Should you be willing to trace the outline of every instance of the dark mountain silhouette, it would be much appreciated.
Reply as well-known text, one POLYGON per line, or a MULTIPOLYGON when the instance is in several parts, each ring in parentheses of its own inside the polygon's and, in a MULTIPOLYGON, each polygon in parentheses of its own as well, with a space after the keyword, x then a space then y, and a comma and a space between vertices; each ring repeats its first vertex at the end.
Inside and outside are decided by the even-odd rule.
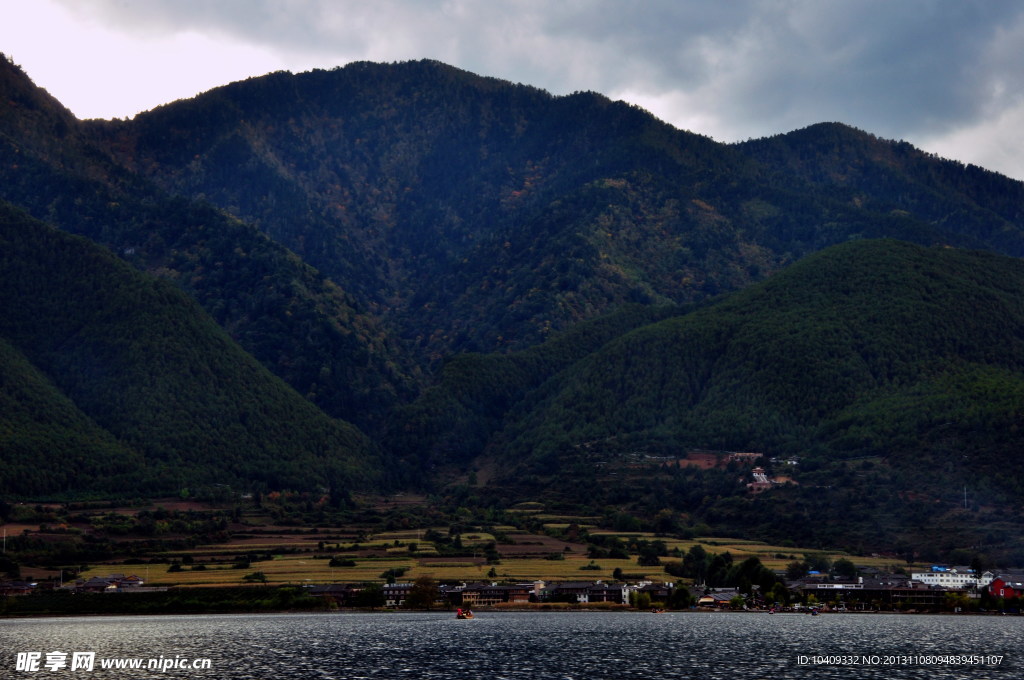
POLYGON ((116 123, 89 123, 89 127, 118 160, 173 193, 210 202, 255 225, 339 284, 430 362, 455 351, 491 351, 530 346, 550 333, 628 302, 683 303, 744 286, 817 249, 855 237, 897 237, 925 244, 944 243, 1022 255, 1021 183, 926 155, 905 144, 886 142, 842 125, 823 125, 764 142, 730 146, 668 126, 641 110, 590 92, 556 98, 538 89, 477 76, 434 61, 387 65, 362 63, 331 71, 274 74, 237 83, 116 123), (1002 196, 999 208, 985 197, 1002 196))
POLYGON ((375 448, 355 427, 329 418, 250 357, 192 300, 171 285, 134 270, 101 247, 38 222, 0 202, 0 297, 6 304, 0 323, 0 399, 7 405, 0 417, 0 444, 5 472, 0 491, 21 493, 88 492, 99 490, 138 493, 158 493, 218 484, 249 485, 256 482, 267 488, 368 488, 381 481, 381 460, 375 448))
MULTIPOLYGON (((405 433, 428 466, 500 464, 490 492, 512 498, 534 494, 599 513, 606 507, 629 508, 648 518, 666 507, 715 526, 803 544, 835 541, 894 547, 896 536, 927 543, 936 523, 963 530, 962 493, 965 483, 989 507, 1011 507, 1021 496, 1022 461, 1017 452, 1024 401, 1024 263, 1015 258, 942 247, 926 248, 894 240, 858 240, 816 253, 766 281, 694 310, 662 310, 663 321, 620 315, 603 329, 584 324, 558 339, 513 355, 463 356, 446 365, 443 382, 409 409, 405 433), (777 488, 764 498, 748 496, 749 468, 706 473, 675 464, 691 450, 760 451, 768 472, 795 478, 799 485, 777 488)), ((992 527, 985 525, 972 536, 977 541, 992 527)))
MULTIPOLYGON (((403 464, 389 468, 391 478, 439 489, 457 472, 487 463, 499 500, 537 493, 574 503, 631 505, 645 514, 669 507, 720 526, 779 534, 781 527, 753 521, 749 509, 783 498, 773 515, 793 519, 824 496, 802 496, 832 474, 878 482, 883 472, 900 481, 871 486, 891 495, 891 512, 908 512, 908 492, 940 499, 942 482, 967 476, 1002 509, 1020 502, 1024 490, 996 471, 996 459, 1012 458, 1019 380, 1016 258, 1024 254, 1024 184, 834 122, 732 146, 673 128, 640 109, 590 92, 561 97, 428 61, 386 65, 365 63, 301 74, 275 73, 239 82, 120 121, 78 121, 11 62, 0 59, 0 198, 55 226, 109 248, 119 259, 193 297, 235 343, 322 412, 354 423, 403 464), (671 455, 687 448, 756 447, 771 455, 801 457, 801 485, 748 500, 736 474, 701 477, 598 471, 618 455, 671 455), (929 475, 918 475, 911 460, 928 460, 929 475)), ((5 375, 62 413, 85 413, 75 436, 95 441, 97 462, 138 452, 139 432, 112 430, 89 413, 21 343, 4 336, 5 375)), ((872 496, 857 485, 859 496, 820 501, 836 509, 872 496)), ((844 535, 872 541, 863 526, 844 535)), ((17 294, 46 296, 43 286, 17 294)))

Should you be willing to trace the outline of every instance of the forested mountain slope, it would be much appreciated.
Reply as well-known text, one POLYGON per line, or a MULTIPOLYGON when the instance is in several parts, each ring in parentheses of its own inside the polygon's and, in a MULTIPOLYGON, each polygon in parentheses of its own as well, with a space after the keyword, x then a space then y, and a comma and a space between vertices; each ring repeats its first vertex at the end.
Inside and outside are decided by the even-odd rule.
POLYGON ((0 202, 0 295, 5 309, 0 318, 0 398, 6 406, 0 413, 0 463, 4 470, 0 490, 22 494, 110 492, 165 493, 195 486, 220 484, 277 489, 325 486, 342 494, 353 488, 373 488, 381 479, 381 461, 375 448, 354 426, 331 419, 274 376, 234 343, 196 303, 170 284, 139 273, 97 245, 35 221, 22 212, 0 202))
POLYGON ((731 295, 708 307, 641 328, 612 341, 548 385, 551 393, 534 413, 559 435, 535 433, 538 442, 520 444, 519 454, 543 453, 540 441, 576 443, 600 437, 668 437, 685 446, 725 449, 768 448, 782 455, 804 455, 818 445, 837 453, 871 453, 920 442, 896 420, 921 418, 913 409, 885 411, 878 406, 928 392, 923 384, 945 384, 935 398, 953 398, 951 376, 993 371, 1014 377, 1024 369, 1024 264, 1015 258, 943 248, 924 248, 893 240, 854 241, 813 255, 767 281, 731 295))
POLYGON ((356 308, 351 296, 288 250, 253 228, 206 204, 170 196, 149 181, 124 168, 82 133, 82 125, 6 59, 0 59, 0 91, 5 102, 0 107, 0 198, 20 206, 39 219, 102 244, 134 266, 168 280, 195 298, 246 350, 326 412, 373 429, 390 407, 414 394, 418 369, 394 339, 390 338, 372 314, 356 308))
POLYGON ((0 478, 0 493, 25 495, 121 489, 140 484, 138 472, 143 467, 143 457, 98 425, 84 413, 17 349, 0 337, 0 461, 4 471, 0 478))
POLYGON ((949 232, 949 244, 991 249, 1016 256, 1024 255, 1020 229, 1024 219, 1024 184, 980 167, 939 159, 904 142, 892 142, 838 123, 823 123, 786 134, 739 144, 736 148, 773 171, 769 182, 796 190, 804 188, 823 192, 837 199, 879 213, 910 215, 949 232))
MULTIPOLYGON (((7 59, 0 60, 0 197, 38 219, 110 249, 95 252, 48 284, 46 271, 62 269, 60 237, 36 224, 9 232, 43 286, 25 286, 7 272, 5 305, 49 319, 71 300, 133 310, 124 318, 105 317, 115 337, 140 338, 160 347, 179 325, 202 347, 198 361, 247 367, 234 381, 279 405, 266 430, 242 429, 257 453, 246 459, 225 434, 251 403, 214 381, 193 398, 199 406, 234 414, 203 416, 202 436, 181 438, 195 416, 176 409, 210 367, 167 380, 175 398, 145 396, 112 408, 138 384, 92 383, 90 366, 73 358, 51 359, 38 327, 22 338, 11 325, 34 319, 10 314, 0 350, 11 427, 31 437, 66 439, 62 455, 100 485, 119 456, 202 474, 205 455, 225 462, 224 478, 268 475, 294 484, 319 485, 314 470, 340 446, 343 476, 384 475, 373 445, 401 459, 397 473, 431 489, 486 461, 496 502, 534 492, 575 503, 616 504, 652 514, 665 508, 726 527, 761 526, 762 533, 780 533, 785 520, 806 526, 813 511, 841 523, 844 508, 871 497, 894 514, 909 513, 908 494, 947 504, 943 483, 965 479, 997 509, 1024 499, 1014 442, 1020 414, 1020 263, 1024 250, 1024 184, 832 122, 732 146, 671 127, 642 110, 591 92, 559 96, 429 62, 370 64, 248 79, 121 121, 79 121, 7 59), (754 449, 800 459, 800 485, 749 499, 738 474, 645 468, 644 455, 670 456, 688 448, 754 449), (831 491, 830 474, 849 479, 841 503, 831 491), (306 402, 255 368, 250 356, 293 388, 306 402), (151 303, 170 320, 153 321, 137 308, 151 303), (356 423, 375 445, 324 414, 356 423), (28 398, 49 405, 33 423, 28 398), (181 292, 198 302, 208 316, 197 315, 181 292), (770 514, 749 513, 783 498, 770 514), (300 450, 274 448, 287 439, 300 450)), ((32 489, 68 489, 69 478, 55 478, 32 489)), ((130 339, 104 352, 132 358, 130 339)), ((10 224, 29 224, 23 215, 8 211, 10 224)), ((168 345, 169 357, 190 351, 168 345)))
POLYGON ((823 532, 921 521, 912 508, 918 501, 943 514, 961 504, 964 483, 977 503, 994 508, 1013 507, 1023 495, 1024 461, 1018 449, 1024 409, 1024 264, 1014 258, 947 248, 925 248, 894 240, 863 240, 837 246, 811 256, 766 281, 707 306, 623 334, 554 376, 505 410, 503 431, 489 438, 488 456, 504 461, 497 487, 507 494, 532 494, 544 486, 575 502, 632 504, 650 513, 665 507, 716 523, 761 530, 776 537, 798 530, 819 541, 823 532), (767 500, 722 503, 722 498, 746 494, 741 469, 726 478, 643 462, 680 458, 690 449, 757 451, 771 458, 800 460, 796 468, 775 467, 775 472, 793 476, 801 486, 773 490, 773 516, 759 514, 767 500), (646 467, 647 475, 626 472, 646 467))
POLYGON ((1024 254, 1024 216, 1010 209, 1022 192, 1020 183, 927 156, 904 144, 883 141, 843 126, 825 126, 761 143, 726 145, 668 126, 640 109, 588 92, 558 98, 535 88, 481 77, 433 61, 387 64, 358 63, 330 71, 273 74, 240 82, 119 122, 88 122, 87 130, 122 163, 174 193, 211 202, 258 227, 326 274, 406 341, 421 360, 431 363, 453 352, 524 348, 557 331, 630 302, 682 304, 750 284, 815 250, 856 237, 894 237, 929 244, 943 243, 1024 254), (984 202, 992 193, 1005 196, 999 209, 984 202))

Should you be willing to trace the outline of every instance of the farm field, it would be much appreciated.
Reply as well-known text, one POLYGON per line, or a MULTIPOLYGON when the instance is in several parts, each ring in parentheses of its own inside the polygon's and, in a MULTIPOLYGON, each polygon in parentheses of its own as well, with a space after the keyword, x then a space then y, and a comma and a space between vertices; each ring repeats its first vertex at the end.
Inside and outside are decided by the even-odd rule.
POLYGON ((382 574, 389 569, 408 569, 398 581, 411 581, 421 576, 428 576, 439 581, 486 581, 583 580, 612 579, 612 572, 618 567, 635 579, 668 580, 673 579, 656 567, 640 568, 634 560, 596 560, 600 570, 581 570, 592 562, 583 556, 554 561, 534 558, 504 559, 499 564, 491 565, 462 558, 451 558, 444 561, 380 558, 356 559, 355 567, 329 567, 329 559, 314 559, 308 556, 285 556, 254 563, 243 569, 222 565, 195 571, 185 566, 182 571, 170 572, 167 564, 141 565, 97 565, 82 573, 79 578, 105 577, 113 573, 137 574, 151 586, 202 586, 251 584, 244 577, 257 572, 265 574, 267 584, 289 584, 298 585, 347 582, 383 582, 382 574), (496 576, 487 576, 493 567, 496 576))
POLYGON ((385 513, 367 512, 350 522, 312 520, 318 500, 297 498, 291 509, 269 495, 258 508, 170 500, 142 502, 136 505, 92 504, 65 508, 54 504, 18 507, 18 520, 7 525, 8 532, 51 552, 107 541, 110 548, 108 557, 23 565, 23 576, 38 580, 59 580, 62 562, 65 581, 118 574, 140 576, 149 586, 205 586, 255 584, 315 584, 345 582, 411 581, 421 576, 449 582, 498 581, 510 582, 595 580, 674 581, 663 565, 677 563, 696 545, 710 554, 729 552, 735 564, 756 556, 765 567, 781 572, 792 562, 818 556, 833 561, 844 556, 862 567, 890 569, 899 565, 894 557, 866 557, 717 536, 673 537, 642 531, 619 531, 600 527, 601 517, 545 513, 540 503, 523 503, 497 523, 438 515, 434 523, 421 522, 427 509, 422 498, 409 496, 362 502, 385 513), (662 545, 661 566, 639 566, 637 557, 642 545, 662 545), (529 515, 530 519, 514 526, 509 519, 529 515), (293 509, 300 503, 306 506, 305 515, 293 509))
MULTIPOLYGON (((152 586, 191 586, 240 585, 254 582, 252 574, 262 574, 268 584, 314 584, 344 582, 383 582, 389 570, 401 570, 400 581, 411 581, 423 575, 439 581, 524 581, 613 580, 616 568, 629 580, 675 580, 660 567, 639 567, 636 559, 588 558, 585 545, 543 535, 517 531, 502 535, 515 542, 495 544, 501 560, 488 565, 482 547, 495 539, 492 533, 471 530, 462 536, 463 546, 474 554, 441 555, 435 545, 422 539, 423 530, 370 534, 357 544, 323 539, 323 534, 302 537, 265 535, 257 539, 246 537, 164 555, 173 562, 141 565, 98 564, 81 573, 80 578, 103 577, 113 573, 135 573, 152 586), (355 566, 330 566, 333 555, 349 561, 355 566), (171 572, 172 563, 188 559, 192 561, 171 572), (238 563, 247 557, 254 559, 244 566, 238 563)), ((651 533, 591 532, 624 540, 663 540, 670 555, 662 558, 663 564, 674 562, 697 544, 710 553, 730 553, 736 563, 755 556, 769 569, 784 570, 787 564, 808 554, 819 554, 833 560, 846 556, 842 553, 816 551, 727 538, 707 537, 685 540, 659 537, 651 533)), ((856 564, 863 566, 892 567, 892 559, 855 557, 856 564)))

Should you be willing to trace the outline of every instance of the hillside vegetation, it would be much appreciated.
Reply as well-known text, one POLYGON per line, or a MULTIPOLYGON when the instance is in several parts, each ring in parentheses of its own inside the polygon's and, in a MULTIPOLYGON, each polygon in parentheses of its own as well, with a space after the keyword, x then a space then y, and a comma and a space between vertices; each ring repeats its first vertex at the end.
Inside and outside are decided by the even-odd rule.
POLYGON ((352 426, 330 419, 247 355, 190 299, 171 285, 136 272, 100 247, 37 222, 16 209, 0 204, 0 298, 10 302, 0 320, 3 398, 10 406, 3 410, 3 491, 24 493, 81 492, 122 489, 128 480, 136 493, 177 491, 192 486, 259 482, 270 488, 334 486, 337 492, 380 478, 379 462, 370 442, 352 426))
POLYGON ((135 267, 169 281, 194 298, 247 352, 328 414, 373 430, 388 409, 412 395, 419 371, 395 338, 389 337, 371 313, 357 308, 355 300, 336 284, 254 228, 201 201, 194 202, 169 195, 145 179, 119 165, 83 133, 83 123, 76 120, 5 59, 0 59, 0 82, 9 105, 0 111, 0 198, 21 207, 39 219, 102 244, 135 267))
MULTIPOLYGON (((1017 374, 1024 366, 1024 301, 1018 293, 1024 284, 1024 266, 1017 259, 950 249, 925 249, 895 240, 851 242, 812 256, 770 279, 700 310, 645 327, 613 341, 564 374, 538 414, 566 440, 581 441, 597 437, 645 435, 673 437, 682 445, 719 449, 770 448, 782 455, 803 455, 816 444, 857 454, 878 453, 907 442, 889 419, 912 415, 905 407, 921 392, 950 400, 950 392, 969 375, 1017 374), (922 384, 945 384, 944 390, 924 390, 922 384)), ((545 450, 536 443, 524 446, 521 452, 545 450)))
POLYGON ((384 485, 438 495, 449 507, 493 510, 527 500, 620 525, 686 533, 703 528, 800 542, 888 546, 942 540, 957 546, 1000 545, 1024 501, 1017 441, 1021 412, 1021 258, 1024 254, 1024 184, 835 122, 731 146, 668 125, 639 108, 589 92, 560 96, 426 61, 268 74, 165 105, 125 121, 79 121, 8 59, 0 59, 0 193, 4 229, 0 345, 2 462, 17 473, 0 477, 2 493, 31 494, 164 490, 218 484, 312 494, 384 485), (731 451, 761 452, 768 475, 789 481, 754 495, 743 464, 679 464, 695 448, 712 457, 731 451))
MULTIPOLYGON (((1017 450, 1024 399, 1024 264, 1014 258, 945 248, 925 248, 893 240, 853 241, 812 256, 764 282, 700 308, 622 334, 558 370, 534 372, 534 385, 506 404, 496 428, 494 414, 476 420, 479 430, 461 421, 462 431, 487 431, 486 456, 505 461, 495 487, 510 499, 551 496, 600 512, 603 504, 631 507, 645 517, 667 508, 696 520, 777 539, 820 540, 830 533, 851 540, 879 540, 879 534, 921 533, 918 504, 942 515, 961 506, 966 483, 974 509, 1004 507, 1018 503, 1023 462, 1017 450), (741 468, 704 472, 674 464, 692 449, 763 452, 768 470, 799 482, 756 499, 746 492, 747 471, 741 468), (793 467, 767 459, 799 460, 793 467), (765 514, 764 503, 781 503, 765 514)), ((505 384, 522 386, 527 380, 495 382, 494 372, 479 369, 458 388, 447 371, 448 394, 506 393, 505 384)), ((525 364, 526 353, 477 365, 525 364)))
POLYGON ((824 124, 758 143, 727 145, 669 126, 640 109, 589 92, 556 97, 536 88, 480 77, 435 61, 388 64, 363 63, 300 74, 277 73, 236 83, 118 122, 88 122, 85 130, 119 162, 172 193, 209 202, 254 225, 333 280, 407 344, 415 359, 433 366, 452 352, 489 352, 525 348, 562 329, 630 303, 681 304, 744 287, 821 248, 855 237, 894 237, 925 244, 948 244, 1024 255, 1024 216, 1016 209, 1024 195, 1020 182, 929 156, 904 143, 888 142, 839 124, 824 124))

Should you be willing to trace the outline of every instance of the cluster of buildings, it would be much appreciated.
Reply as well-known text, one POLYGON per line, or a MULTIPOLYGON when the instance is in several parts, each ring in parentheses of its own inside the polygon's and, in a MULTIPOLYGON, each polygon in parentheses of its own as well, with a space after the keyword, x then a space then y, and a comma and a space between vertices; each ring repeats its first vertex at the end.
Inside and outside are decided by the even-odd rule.
POLYGON ((57 589, 79 593, 105 594, 120 593, 137 593, 167 591, 167 587, 160 587, 144 586, 144 580, 136 575, 112 574, 105 577, 94 577, 87 579, 80 579, 59 585, 51 581, 45 581, 41 583, 21 580, 0 582, 0 596, 6 596, 27 595, 40 590, 52 590, 57 589))
MULTIPOLYGON (((1004 602, 1024 597, 1024 572, 985 572, 977 575, 968 567, 937 567, 913 573, 909 576, 890 574, 868 569, 863 576, 847 580, 837 580, 815 575, 787 584, 789 592, 798 596, 801 601, 823 606, 854 610, 921 610, 944 609, 951 606, 951 594, 961 598, 953 605, 963 607, 973 601, 976 609, 984 593, 995 603, 1001 598, 1004 602)), ((507 604, 551 602, 631 604, 634 594, 647 593, 650 602, 665 603, 671 599, 677 584, 643 581, 637 584, 611 583, 600 581, 535 582, 516 584, 504 584, 481 582, 438 586, 437 606, 471 608, 507 604)), ((745 595, 735 588, 709 588, 695 586, 689 588, 690 600, 700 607, 725 609, 735 606, 737 596, 742 598, 747 608, 767 608, 780 604, 771 601, 755 587, 753 595, 745 595)), ((311 594, 332 598, 341 606, 354 606, 364 586, 357 584, 312 585, 311 594)), ((411 582, 383 585, 383 607, 402 608, 414 586, 411 582)))
POLYGON ((975 573, 972 568, 965 566, 934 566, 927 570, 912 572, 910 576, 881 573, 868 570, 865 575, 849 580, 828 580, 809 578, 790 584, 790 589, 800 592, 806 601, 813 595, 813 600, 820 603, 832 603, 854 609, 937 609, 949 606, 952 597, 959 598, 960 603, 979 603, 984 595, 993 602, 1013 600, 1024 596, 1024 572, 1008 571, 975 573))
POLYGON ((72 591, 82 593, 101 593, 124 592, 131 590, 136 593, 144 584, 144 580, 135 575, 112 574, 106 577, 95 577, 85 580, 80 579, 67 585, 72 591))
MULTIPOLYGON (((865 569, 858 578, 843 580, 830 579, 817 573, 787 584, 788 590, 807 603, 853 610, 937 609, 974 604, 975 609, 984 596, 995 606, 1017 607, 1013 601, 1024 602, 1024 571, 976 572, 969 567, 934 566, 927 570, 912 572, 909 577, 865 569)), ((436 605, 467 608, 547 602, 630 604, 636 595, 646 594, 649 602, 664 603, 671 600, 677 586, 672 583, 641 582, 633 584, 597 581, 534 582, 514 584, 483 582, 439 585, 436 605)), ((747 607, 772 607, 781 603, 771 602, 755 588, 752 595, 744 595, 734 588, 709 588, 695 586, 690 588, 690 600, 703 608, 731 608, 741 597, 747 607)), ((135 575, 112 574, 106 577, 95 577, 64 584, 62 588, 79 593, 138 593, 167 590, 163 588, 144 587, 144 580, 135 575)), ((310 586, 310 594, 333 599, 340 606, 357 606, 364 584, 344 583, 310 586)), ((383 607, 402 608, 416 584, 410 583, 390 583, 382 586, 383 607)), ((0 596, 26 595, 54 584, 39 584, 27 581, 0 581, 0 596)))
MULTIPOLYGON (((599 581, 574 581, 546 583, 542 581, 517 584, 500 584, 492 582, 465 583, 454 585, 438 585, 438 605, 467 608, 490 606, 506 603, 519 604, 538 602, 608 603, 629 605, 631 593, 648 593, 652 601, 665 601, 671 595, 674 585, 670 583, 641 582, 637 584, 609 583, 599 581)), ((313 585, 310 589, 311 594, 335 599, 339 606, 353 606, 364 586, 356 584, 313 585)), ((382 586, 384 606, 391 608, 402 608, 415 583, 393 583, 382 586)))
MULTIPOLYGON (((657 460, 666 460, 665 465, 691 466, 706 469, 725 468, 732 464, 752 468, 745 486, 749 492, 755 494, 770 489, 774 485, 796 483, 790 475, 769 476, 763 464, 764 454, 759 452, 750 452, 690 450, 685 457, 678 460, 674 458, 657 460)), ((776 466, 795 468, 798 464, 798 458, 772 458, 771 463, 776 466)))

